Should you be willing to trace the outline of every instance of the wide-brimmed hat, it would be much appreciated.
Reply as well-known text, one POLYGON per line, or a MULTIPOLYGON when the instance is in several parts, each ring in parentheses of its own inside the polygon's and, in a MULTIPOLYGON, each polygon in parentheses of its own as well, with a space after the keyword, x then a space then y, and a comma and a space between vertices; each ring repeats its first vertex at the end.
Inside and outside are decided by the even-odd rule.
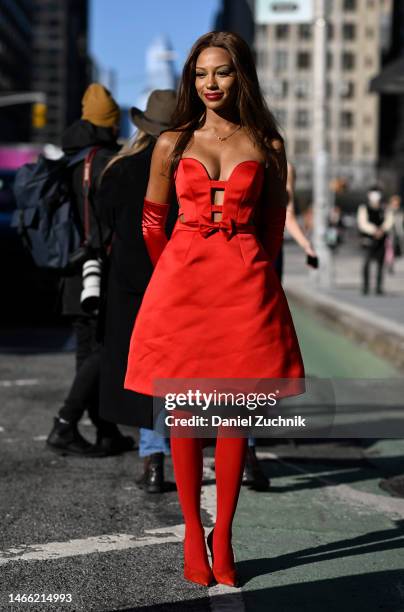
POLYGON ((177 103, 177 96, 174 90, 169 89, 165 90, 156 90, 152 91, 147 101, 146 110, 143 111, 136 107, 130 108, 130 115, 132 120, 136 127, 149 134, 155 136, 159 136, 162 131, 170 127, 170 121, 177 103))

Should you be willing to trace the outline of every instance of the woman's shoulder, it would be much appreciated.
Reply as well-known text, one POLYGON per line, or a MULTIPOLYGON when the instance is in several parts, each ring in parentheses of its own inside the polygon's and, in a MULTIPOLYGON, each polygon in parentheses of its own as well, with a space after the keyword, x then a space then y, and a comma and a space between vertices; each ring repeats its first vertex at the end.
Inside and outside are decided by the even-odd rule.
POLYGON ((158 138, 156 142, 155 148, 155 152, 164 156, 168 156, 172 153, 179 138, 181 134, 181 130, 167 130, 162 133, 158 138))

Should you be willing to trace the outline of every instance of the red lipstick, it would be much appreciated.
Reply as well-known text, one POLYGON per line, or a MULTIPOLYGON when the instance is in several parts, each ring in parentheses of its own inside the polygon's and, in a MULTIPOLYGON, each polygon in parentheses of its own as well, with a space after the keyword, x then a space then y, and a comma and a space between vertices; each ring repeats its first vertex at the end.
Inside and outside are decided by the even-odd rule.
POLYGON ((206 93, 205 96, 208 100, 217 100, 223 97, 223 93, 206 93))

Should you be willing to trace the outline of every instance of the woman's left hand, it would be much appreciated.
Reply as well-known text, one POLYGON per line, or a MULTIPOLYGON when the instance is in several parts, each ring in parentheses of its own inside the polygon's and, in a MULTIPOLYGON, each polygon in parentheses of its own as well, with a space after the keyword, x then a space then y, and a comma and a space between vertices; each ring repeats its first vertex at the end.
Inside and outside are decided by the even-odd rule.
POLYGON ((304 249, 306 254, 312 257, 317 257, 317 255, 311 243, 309 243, 305 249, 304 249))

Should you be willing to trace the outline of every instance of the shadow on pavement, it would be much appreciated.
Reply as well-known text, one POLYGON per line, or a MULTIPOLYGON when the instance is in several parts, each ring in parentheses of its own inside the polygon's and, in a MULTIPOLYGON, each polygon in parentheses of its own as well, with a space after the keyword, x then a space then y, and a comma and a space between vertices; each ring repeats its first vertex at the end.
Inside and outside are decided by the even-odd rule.
MULTIPOLYGON (((273 460, 261 460, 261 465, 265 474, 273 481, 267 494, 273 493, 282 493, 292 491, 299 491, 309 489, 317 489, 328 485, 350 484, 368 479, 379 478, 387 475, 391 476, 403 474, 404 468, 404 457, 401 464, 393 465, 390 458, 377 458, 377 468, 373 465, 369 465, 366 459, 358 461, 354 464, 352 460, 348 460, 344 463, 340 458, 335 464, 332 460, 320 459, 307 461, 307 467, 310 471, 310 473, 301 472, 295 469, 293 465, 289 465, 284 463, 279 463, 273 460), (299 481, 291 485, 281 486, 276 485, 276 478, 288 476, 292 474, 299 474, 299 481), (327 475, 323 477, 321 476, 324 471, 327 471, 327 475)), ((293 460, 295 464, 297 460, 293 460)))
MULTIPOLYGON (((387 612, 398 612, 403 609, 404 591, 404 581, 402 572, 397 570, 392 571, 372 572, 357 575, 313 581, 269 588, 243 591, 242 596, 246 610, 252 612, 309 612, 340 612, 344 610, 351 612, 368 612, 372 611, 387 612)), ((218 610, 233 610, 234 594, 229 593, 208 598, 194 599, 177 602, 172 602, 127 608, 121 612, 205 612, 211 609, 217 599, 218 610)), ((272 565, 267 571, 275 571, 272 565)), ((263 564, 261 559, 255 563, 263 564)))
MULTIPOLYGON (((314 562, 321 562, 354 556, 403 548, 404 544, 404 520, 396 520, 394 528, 376 531, 351 538, 347 538, 322 545, 299 550, 293 553, 265 559, 255 559, 239 562, 237 566, 239 570, 242 585, 260 575, 270 574, 314 562)), ((401 572, 401 577, 403 584, 403 598, 404 596, 404 577, 401 572)))

